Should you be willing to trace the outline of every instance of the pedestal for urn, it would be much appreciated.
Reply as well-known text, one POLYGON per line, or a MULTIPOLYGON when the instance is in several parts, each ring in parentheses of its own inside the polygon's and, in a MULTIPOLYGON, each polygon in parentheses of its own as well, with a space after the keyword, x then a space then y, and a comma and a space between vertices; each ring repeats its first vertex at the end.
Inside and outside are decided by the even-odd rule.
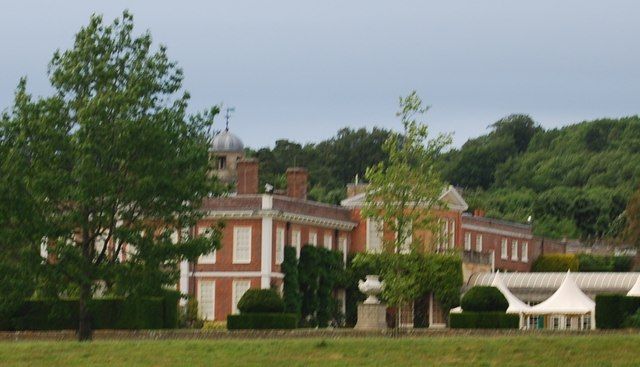
POLYGON ((358 304, 357 324, 355 325, 355 329, 362 330, 377 330, 387 328, 386 321, 386 305, 381 303, 376 296, 381 293, 384 287, 383 282, 380 282, 377 275, 366 275, 366 281, 360 280, 358 287, 361 292, 369 297, 362 303, 358 304))

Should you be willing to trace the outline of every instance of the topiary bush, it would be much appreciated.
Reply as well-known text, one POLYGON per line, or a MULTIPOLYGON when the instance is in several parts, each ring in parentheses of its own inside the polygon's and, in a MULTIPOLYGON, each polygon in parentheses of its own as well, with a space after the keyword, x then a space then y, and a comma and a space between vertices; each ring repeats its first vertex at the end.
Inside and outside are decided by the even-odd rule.
POLYGON ((464 312, 505 312, 509 306, 507 300, 498 288, 487 286, 475 286, 468 291, 463 297, 461 301, 461 306, 464 312))
POLYGON ((304 245, 301 249, 298 264, 298 278, 301 296, 301 326, 317 327, 316 314, 318 307, 318 296, 317 292, 319 284, 318 280, 319 276, 320 264, 318 250, 314 245, 304 245))
POLYGON ((269 289, 248 289, 238 303, 237 308, 242 314, 259 313, 280 313, 284 312, 284 303, 275 290, 269 289))
POLYGON ((301 308, 301 297, 299 284, 298 263, 296 252, 296 248, 289 246, 285 246, 284 251, 284 260, 281 266, 281 270, 284 274, 283 285, 283 300, 285 308, 285 312, 289 313, 300 314, 301 308))

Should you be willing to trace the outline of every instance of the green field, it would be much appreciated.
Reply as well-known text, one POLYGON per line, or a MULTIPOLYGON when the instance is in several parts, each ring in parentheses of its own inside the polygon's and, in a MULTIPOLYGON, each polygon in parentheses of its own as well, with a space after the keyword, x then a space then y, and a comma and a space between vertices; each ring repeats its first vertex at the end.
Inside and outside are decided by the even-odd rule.
POLYGON ((385 338, 295 339, 244 340, 96 341, 91 343, 63 342, 0 342, 0 366, 207 366, 394 366, 434 365, 442 366, 640 366, 640 335, 587 335, 579 336, 557 335, 523 335, 510 337, 501 336, 493 337, 466 336, 406 338, 397 339, 385 338))

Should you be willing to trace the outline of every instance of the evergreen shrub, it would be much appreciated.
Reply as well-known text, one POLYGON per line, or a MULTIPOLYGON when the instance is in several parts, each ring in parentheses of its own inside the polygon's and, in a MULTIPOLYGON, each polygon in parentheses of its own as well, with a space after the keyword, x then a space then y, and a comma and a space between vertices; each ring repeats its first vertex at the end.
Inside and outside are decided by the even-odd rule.
POLYGON ((600 329, 618 329, 626 326, 625 322, 628 317, 636 313, 640 307, 640 297, 629 297, 622 295, 597 295, 595 300, 596 304, 596 326, 600 329))
POLYGON ((577 257, 573 255, 557 254, 550 255, 541 255, 533 262, 531 272, 565 272, 569 270, 574 271, 578 271, 579 267, 579 261, 577 257))
MULTIPOLYGON (((169 301, 161 297, 124 298, 112 298, 92 299, 89 304, 93 329, 157 329, 177 327, 178 302, 169 301)), ((45 300, 25 300, 12 315, 3 315, 6 319, 3 329, 14 330, 76 330, 78 325, 78 299, 49 299, 45 300)))
POLYGON ((461 301, 461 306, 464 312, 505 312, 508 307, 508 302, 498 288, 489 286, 475 286, 470 289, 463 297, 461 301))
POLYGON ((469 312, 465 311, 457 314, 453 313, 449 315, 450 327, 453 329, 519 329, 519 315, 507 314, 503 312, 469 312))
POLYGON ((296 251, 296 248, 289 246, 285 246, 284 251, 284 259, 280 269, 284 273, 283 286, 283 299, 285 312, 289 313, 300 314, 301 308, 301 298, 299 286, 298 271, 298 263, 296 251))
POLYGON ((276 291, 271 289, 249 289, 244 294, 238 303, 237 308, 242 314, 257 313, 280 313, 284 312, 284 303, 276 291))

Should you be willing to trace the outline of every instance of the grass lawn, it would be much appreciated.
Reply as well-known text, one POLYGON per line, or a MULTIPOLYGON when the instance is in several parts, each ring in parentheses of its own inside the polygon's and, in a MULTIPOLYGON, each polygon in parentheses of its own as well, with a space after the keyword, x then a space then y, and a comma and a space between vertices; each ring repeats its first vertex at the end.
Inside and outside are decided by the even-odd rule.
POLYGON ((464 366, 640 366, 640 335, 586 335, 582 336, 552 335, 522 335, 511 337, 486 337, 468 336, 405 338, 396 339, 380 338, 300 339, 163 341, 97 341, 90 343, 64 342, 0 342, 0 366, 176 366, 346 366, 464 366))

